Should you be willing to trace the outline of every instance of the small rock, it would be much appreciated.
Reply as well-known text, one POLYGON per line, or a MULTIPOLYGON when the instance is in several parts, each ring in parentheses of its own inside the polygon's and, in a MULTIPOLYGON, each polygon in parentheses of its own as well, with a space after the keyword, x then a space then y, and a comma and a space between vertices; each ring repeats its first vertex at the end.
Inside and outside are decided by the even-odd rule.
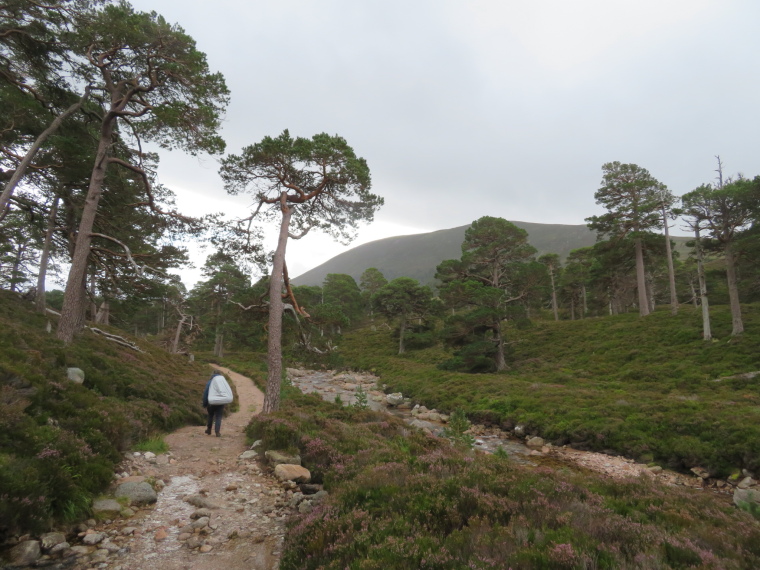
POLYGON ((156 457, 156 456, 157 455, 152 452, 149 451, 144 453, 144 457, 147 459, 152 459, 156 457))
POLYGON ((255 459, 258 455, 259 454, 255 451, 251 450, 248 450, 244 452, 239 456, 239 459, 244 460, 255 459))
POLYGON ((127 536, 132 535, 136 529, 136 527, 124 527, 121 532, 122 535, 127 536))
POLYGON ((71 552, 78 557, 80 557, 88 555, 96 550, 94 546, 79 545, 71 546, 71 552))
POLYGON ((390 406, 397 406, 403 402, 404 398, 402 393, 392 393, 385 396, 385 402, 390 406))
POLYGON ((178 540, 182 542, 187 540, 193 536, 193 534, 188 532, 183 532, 185 533, 181 533, 177 536, 178 540))
POLYGON ((691 468, 691 472, 702 479, 708 479, 709 477, 709 472, 705 469, 701 467, 693 467, 695 468, 691 468))
POLYGON ((302 501, 298 506, 298 509, 299 513, 303 514, 307 514, 313 511, 314 508, 311 502, 312 501, 304 500, 306 501, 302 501))
POLYGON ((293 481, 299 483, 307 483, 311 480, 311 475, 308 469, 304 468, 299 465, 280 464, 275 467, 274 475, 281 481, 293 481))
POLYGON ((740 489, 748 489, 756 484, 756 482, 750 477, 746 477, 736 486, 740 489))
POLYGON ((95 545, 101 542, 106 536, 102 533, 93 533, 91 534, 87 534, 82 540, 83 544, 90 546, 95 545))
POLYGON ((79 384, 83 383, 85 379, 85 374, 83 370, 79 368, 71 367, 67 369, 67 377, 69 381, 79 384))
POLYGON ((71 548, 70 543, 66 542, 62 542, 55 545, 49 550, 49 554, 52 556, 62 555, 63 557, 71 548))
POLYGON ((166 540, 168 538, 168 534, 166 530, 163 528, 159 528, 154 535, 154 540, 158 542, 166 540))
POLYGON ((196 536, 192 536, 188 539, 187 539, 185 543, 188 548, 193 549, 199 548, 202 544, 201 540, 196 536))
POLYGON ((538 449, 542 448, 545 444, 543 438, 535 436, 530 438, 526 441, 526 445, 530 448, 534 449, 538 449))
POLYGON ((196 520, 191 524, 192 528, 196 529, 200 529, 207 526, 209 522, 209 517, 201 517, 196 520))
POLYGON ((91 508, 96 517, 107 518, 116 518, 120 514, 122 507, 115 499, 99 499, 94 501, 91 508))
POLYGON ((185 501, 194 506, 201 508, 213 509, 217 509, 222 508, 218 504, 212 501, 201 495, 193 495, 188 497, 185 497, 185 501))
POLYGON ((213 546, 207 544, 200 547, 200 552, 203 553, 207 553, 213 550, 213 546))
POLYGON ((55 546, 66 541, 65 534, 60 532, 49 532, 41 535, 40 540, 40 546, 43 552, 48 552, 55 546))
POLYGON ((138 505, 143 505, 155 503, 157 500, 157 495, 154 489, 146 482, 126 482, 118 486, 115 494, 118 497, 124 497, 128 498, 131 504, 138 505))
POLYGON ((238 485, 234 483, 231 483, 226 486, 225 491, 229 492, 238 490, 238 485))
POLYGON ((648 469, 651 473, 656 474, 662 473, 663 470, 664 469, 660 466, 655 465, 655 466, 648 467, 648 469))
POLYGON ((206 508, 200 508, 193 512, 190 516, 191 519, 195 520, 204 517, 210 517, 212 514, 210 509, 206 508))

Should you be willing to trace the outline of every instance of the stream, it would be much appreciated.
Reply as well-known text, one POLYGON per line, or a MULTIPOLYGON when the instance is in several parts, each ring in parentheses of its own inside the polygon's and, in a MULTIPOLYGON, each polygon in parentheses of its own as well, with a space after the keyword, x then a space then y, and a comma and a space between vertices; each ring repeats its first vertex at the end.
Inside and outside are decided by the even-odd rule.
MULTIPOLYGON (((639 463, 629 458, 573 449, 567 446, 558 447, 532 441, 530 447, 517 437, 522 434, 505 432, 498 429, 473 426, 472 433, 475 439, 475 449, 487 453, 494 453, 501 447, 514 461, 535 466, 534 460, 545 456, 561 463, 591 470, 610 477, 621 479, 645 476, 655 478, 665 485, 680 486, 712 491, 724 495, 733 494, 733 487, 724 480, 709 479, 706 470, 697 467, 692 470, 693 476, 639 463)), ((427 431, 439 437, 445 428, 445 421, 434 421, 442 414, 418 406, 412 407, 407 400, 395 406, 388 405, 387 396, 380 388, 379 378, 369 373, 323 371, 288 368, 286 372, 291 384, 305 393, 316 393, 327 401, 334 401, 338 396, 345 406, 356 403, 356 394, 359 387, 366 393, 368 406, 373 410, 385 412, 401 418, 410 425, 427 431), (432 412, 433 417, 429 419, 427 414, 432 412)))
MULTIPOLYGON (((400 418, 410 425, 428 431, 438 437, 445 428, 445 422, 417 418, 409 405, 392 406, 386 405, 386 394, 377 389, 377 377, 365 374, 349 373, 336 373, 332 371, 324 371, 288 369, 288 376, 293 386, 297 387, 304 393, 316 393, 327 401, 333 401, 339 396, 344 405, 353 405, 356 401, 356 390, 360 385, 367 396, 367 402, 370 409, 387 413, 400 418)), ((505 436, 485 435, 475 435, 475 449, 491 454, 501 448, 515 460, 521 463, 533 463, 527 459, 531 454, 535 455, 540 453, 528 447, 520 441, 505 436)))

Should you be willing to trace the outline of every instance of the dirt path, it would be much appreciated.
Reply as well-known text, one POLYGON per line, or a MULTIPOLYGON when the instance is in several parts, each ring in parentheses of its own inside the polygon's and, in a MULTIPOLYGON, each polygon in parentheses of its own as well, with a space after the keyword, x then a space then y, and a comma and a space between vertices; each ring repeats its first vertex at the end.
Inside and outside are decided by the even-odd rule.
POLYGON ((250 379, 225 368, 215 367, 224 371, 235 384, 240 405, 239 411, 222 420, 221 438, 205 435, 203 426, 185 427, 165 437, 170 449, 167 455, 155 457, 136 456, 124 467, 133 478, 152 478, 165 483, 154 506, 139 510, 134 517, 115 521, 107 525, 99 525, 90 531, 108 534, 107 542, 121 548, 100 562, 91 555, 89 562, 79 568, 110 568, 116 570, 138 570, 152 568, 164 570, 270 569, 277 568, 284 534, 284 523, 289 514, 283 503, 283 489, 271 476, 264 474, 255 461, 238 459, 246 449, 244 431, 252 416, 261 410, 264 397, 250 379), (211 506, 208 526, 198 529, 189 529, 199 505, 194 506, 183 499, 193 495, 211 506))

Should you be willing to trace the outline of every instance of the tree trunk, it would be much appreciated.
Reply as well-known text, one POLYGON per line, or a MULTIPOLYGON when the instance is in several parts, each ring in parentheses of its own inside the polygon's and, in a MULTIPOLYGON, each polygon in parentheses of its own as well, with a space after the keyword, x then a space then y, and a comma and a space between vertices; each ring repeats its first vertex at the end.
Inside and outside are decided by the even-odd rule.
POLYGON ((83 328, 86 307, 85 282, 93 228, 106 171, 115 119, 111 118, 103 123, 95 162, 77 234, 72 263, 69 273, 65 290, 63 304, 57 332, 57 338, 67 344, 73 341, 74 336, 83 328))
POLYGON ((638 298, 639 310, 640 316, 646 316, 650 313, 649 308, 649 304, 646 291, 646 279, 643 255, 643 249, 641 239, 637 238, 635 241, 635 251, 636 269, 638 298))
POLYGON ((582 287, 582 304, 583 302, 582 309, 582 313, 581 318, 585 318, 587 314, 588 310, 587 301, 587 292, 585 284, 583 284, 582 287))
POLYGON ((221 303, 217 301, 217 311, 216 320, 215 337, 214 356, 219 358, 223 358, 223 324, 221 320, 221 303))
POLYGON ((730 304, 732 319, 732 331, 731 336, 741 335, 744 331, 737 282, 735 262, 735 257, 730 244, 726 244, 725 250, 727 281, 730 304))
POLYGON ((495 357, 497 371, 502 371, 507 369, 507 365, 505 357, 505 345, 504 340, 501 329, 501 324, 500 322, 496 324, 494 331, 496 335, 497 345, 497 349, 495 357))
POLYGON ((573 296, 571 296, 570 301, 570 308, 571 320, 575 321, 575 300, 573 296))
POLYGON ((558 314, 558 309, 556 292, 555 283, 554 272, 552 267, 549 268, 550 273, 552 293, 552 307, 555 321, 559 321, 558 314))
POLYGON ((282 324, 283 302, 282 298, 283 282, 283 271, 288 235, 288 230, 292 212, 285 203, 286 192, 281 194, 282 204, 282 218, 277 247, 274 255, 272 272, 270 280, 269 297, 268 344, 268 374, 265 398, 263 408, 265 414, 279 409, 280 399, 280 388, 282 372, 282 324))
POLYGON ((103 301, 97 311, 94 319, 96 323, 107 325, 111 324, 110 323, 110 309, 109 304, 107 300, 103 300, 103 301))
POLYGON ((678 304, 674 268, 669 230, 667 217, 664 204, 662 210, 663 215, 665 239, 666 251, 670 291, 671 313, 672 315, 676 315, 678 311, 678 304))
POLYGON ((173 342, 172 347, 172 353, 176 354, 179 350, 179 344, 181 335, 181 331, 184 324, 187 318, 187 315, 182 315, 177 325, 173 342))
POLYGON ((400 321, 399 338, 399 348, 398 355, 404 354, 405 350, 404 341, 404 336, 406 325, 406 318, 403 314, 400 321))
POLYGON ((57 130, 65 119, 80 108, 89 95, 90 87, 87 86, 83 95, 78 102, 72 105, 54 119, 50 125, 39 135, 22 160, 9 180, 6 184, 0 198, 0 217, 5 210, 15 189, 42 145, 49 136, 57 130))
POLYGON ((700 294, 700 301, 702 306, 703 328, 703 340, 712 340, 708 297, 707 292, 703 261, 703 255, 700 238, 700 232, 698 227, 695 227, 695 234, 696 238, 695 242, 697 262, 697 266, 700 294))
POLYGON ((23 244, 18 244, 10 275, 10 292, 17 292, 17 281, 19 274, 19 269, 21 264, 21 260, 25 247, 23 244))
POLYGON ((46 303, 45 286, 46 274, 48 265, 53 234, 55 229, 55 220, 60 198, 56 196, 51 207, 49 215, 43 248, 40 259, 40 265, 37 282, 36 301, 36 305, 37 311, 44 314, 46 311, 46 303))

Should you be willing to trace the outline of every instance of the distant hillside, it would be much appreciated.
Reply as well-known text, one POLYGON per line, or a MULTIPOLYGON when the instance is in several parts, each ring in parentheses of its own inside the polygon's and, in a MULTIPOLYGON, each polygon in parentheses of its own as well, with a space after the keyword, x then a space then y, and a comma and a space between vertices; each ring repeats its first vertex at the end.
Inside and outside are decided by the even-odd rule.
MULTIPOLYGON (((385 238, 355 247, 300 275, 292 280, 295 285, 314 285, 321 286, 327 274, 334 273, 351 275, 358 283, 361 275, 367 268, 376 267, 389 280, 404 276, 413 278, 424 284, 433 283, 437 265, 447 259, 458 259, 461 255, 461 246, 468 225, 421 234, 385 238)), ((530 242, 538 251, 538 256, 547 253, 557 253, 563 261, 572 250, 593 245, 596 241, 596 233, 589 230, 586 225, 545 224, 513 221, 514 224, 528 232, 530 242)), ((676 246, 675 250, 683 259, 688 253, 685 243, 692 238, 670 236, 676 246)))
MULTIPOLYGON (((403 276, 411 277, 423 283, 430 283, 434 280, 435 268, 441 261, 459 257, 467 225, 428 233, 387 238, 361 245, 339 255, 293 279, 295 285, 321 285, 328 273, 341 273, 350 275, 358 281, 364 270, 376 266, 388 280, 403 276)), ((541 253, 558 253, 563 260, 572 249, 593 245, 597 236, 584 225, 566 225, 530 223, 517 221, 513 224, 528 231, 530 243, 541 253)))

